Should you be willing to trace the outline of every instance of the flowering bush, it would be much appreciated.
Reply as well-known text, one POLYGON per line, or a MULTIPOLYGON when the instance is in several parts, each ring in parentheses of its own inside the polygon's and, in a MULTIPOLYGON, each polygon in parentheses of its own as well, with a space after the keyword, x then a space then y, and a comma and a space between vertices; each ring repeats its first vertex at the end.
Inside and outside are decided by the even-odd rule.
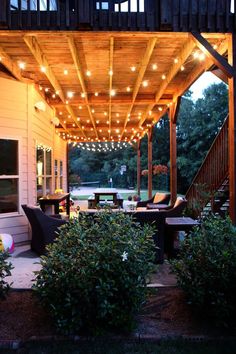
POLYGON ((3 279, 6 277, 11 275, 11 270, 13 269, 12 264, 6 261, 9 255, 7 252, 1 251, 0 252, 0 298, 4 298, 10 288, 10 285, 3 279))
POLYGON ((108 211, 103 211, 92 217, 88 215, 80 215, 78 220, 72 221, 61 228, 59 237, 56 242, 48 247, 48 255, 41 258, 42 268, 37 274, 35 289, 40 297, 42 302, 49 310, 53 316, 58 329, 65 333, 74 333, 84 329, 95 332, 99 329, 113 328, 132 329, 135 315, 145 300, 146 292, 146 278, 152 267, 153 251, 153 243, 152 239, 153 229, 149 226, 141 227, 132 221, 131 217, 123 213, 108 211))
MULTIPOLYGON (((153 165, 152 168, 152 173, 153 175, 166 174, 168 173, 168 167, 166 165, 162 165, 161 164, 157 165, 153 165)), ((141 175, 144 176, 148 175, 148 170, 146 169, 141 171, 141 175)))
POLYGON ((202 225, 194 230, 189 237, 185 239, 181 246, 179 259, 172 261, 172 269, 176 275, 178 284, 186 293, 189 301, 194 305, 198 315, 200 314, 208 318, 212 318, 217 323, 226 325, 235 320, 236 312, 236 304, 235 300, 236 296, 236 229, 232 224, 229 218, 222 219, 213 215, 203 220, 202 225))

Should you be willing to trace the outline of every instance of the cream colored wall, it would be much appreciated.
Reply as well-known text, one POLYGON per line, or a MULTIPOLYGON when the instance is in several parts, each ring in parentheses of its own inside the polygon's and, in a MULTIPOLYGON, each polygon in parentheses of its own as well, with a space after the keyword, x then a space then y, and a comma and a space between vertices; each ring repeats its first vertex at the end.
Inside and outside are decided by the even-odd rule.
MULTIPOLYGON (((20 173, 19 178, 19 188, 20 192, 19 199, 19 205, 24 204, 28 204, 35 205, 36 201, 36 144, 38 143, 52 148, 52 160, 53 182, 54 180, 54 160, 55 158, 63 161, 64 187, 66 191, 67 180, 66 182, 66 143, 55 134, 55 128, 50 121, 53 116, 53 111, 46 103, 46 111, 37 111, 34 107, 35 103, 43 100, 39 93, 35 90, 33 85, 28 85, 4 78, 0 78, 0 138, 10 138, 19 139, 19 153, 20 157, 19 162, 20 173)), ((28 223, 21 208, 19 214, 14 216, 0 215, 0 233, 9 233, 13 235, 15 243, 19 243, 30 239, 28 223)))

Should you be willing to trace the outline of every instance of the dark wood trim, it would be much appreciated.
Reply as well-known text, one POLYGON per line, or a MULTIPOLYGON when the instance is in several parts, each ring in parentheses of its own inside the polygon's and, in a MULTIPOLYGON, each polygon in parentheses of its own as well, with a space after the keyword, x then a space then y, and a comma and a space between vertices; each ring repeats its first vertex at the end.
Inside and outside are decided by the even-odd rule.
POLYGON ((0 29, 1 27, 5 28, 7 24, 7 0, 1 0, 0 3, 0 29))
MULTIPOLYGON (((230 206, 229 213, 232 221, 235 226, 236 224, 236 116, 235 118, 236 112, 236 94, 235 90, 236 82, 236 75, 228 80, 229 84, 229 198, 230 206)), ((235 67, 236 63, 236 35, 232 34, 231 40, 229 40, 229 44, 228 55, 230 64, 235 67)))
POLYGON ((224 57, 219 54, 203 36, 199 33, 195 32, 191 32, 192 37, 194 41, 200 50, 205 54, 212 59, 213 63, 222 70, 227 77, 230 78, 234 75, 235 71, 235 70, 227 61, 224 57))
POLYGON ((228 85, 228 77, 224 74, 222 70, 218 68, 213 68, 215 69, 211 70, 212 75, 213 74, 221 80, 228 85))
POLYGON ((137 193, 140 197, 141 187, 141 141, 140 139, 137 143, 137 193))
POLYGON ((151 126, 148 131, 148 198, 149 200, 152 196, 152 170, 153 172, 152 163, 152 143, 153 133, 153 129, 151 126))

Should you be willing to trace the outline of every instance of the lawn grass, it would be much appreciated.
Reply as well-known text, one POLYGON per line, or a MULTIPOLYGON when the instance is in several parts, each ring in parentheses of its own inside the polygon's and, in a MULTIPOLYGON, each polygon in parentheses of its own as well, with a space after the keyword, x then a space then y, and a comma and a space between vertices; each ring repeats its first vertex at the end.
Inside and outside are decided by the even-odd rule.
MULTIPOLYGON (((137 194, 137 191, 135 190, 130 190, 130 192, 124 192, 126 193, 119 192, 119 193, 123 198, 124 200, 128 200, 129 195, 130 196, 133 196, 137 194)), ((72 199, 75 200, 88 200, 88 199, 91 194, 87 195, 81 195, 73 196, 73 191, 72 193, 72 199)), ((147 200, 148 198, 148 191, 146 190, 142 190, 140 196, 142 201, 143 200, 147 200)), ((158 190, 153 190, 153 196, 157 191, 158 190)))
POLYGON ((236 340, 201 342, 194 342, 179 340, 180 341, 167 340, 156 343, 147 341, 145 342, 137 342, 121 340, 120 341, 116 340, 112 341, 94 339, 89 341, 81 341, 76 343, 68 342, 28 342, 21 350, 17 351, 2 349, 0 353, 9 354, 13 353, 44 354, 68 354, 66 353, 75 354, 231 354, 235 353, 236 340))

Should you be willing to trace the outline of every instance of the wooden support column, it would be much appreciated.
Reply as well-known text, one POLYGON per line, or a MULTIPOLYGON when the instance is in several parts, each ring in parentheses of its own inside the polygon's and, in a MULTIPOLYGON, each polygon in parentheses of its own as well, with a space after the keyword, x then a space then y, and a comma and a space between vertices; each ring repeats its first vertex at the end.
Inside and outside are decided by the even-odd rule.
POLYGON ((141 140, 139 140, 137 144, 137 193, 140 197, 141 185, 141 140))
POLYGON ((152 196, 152 169, 153 171, 152 164, 152 143, 153 131, 153 127, 150 127, 148 131, 148 198, 149 200, 152 196))
POLYGON ((1 0, 0 3, 0 27, 6 27, 7 23, 7 0, 1 0))
MULTIPOLYGON (((229 87, 229 133, 228 131, 229 139, 229 205, 230 203, 229 211, 230 217, 234 225, 236 225, 236 116, 235 118, 236 112, 236 95, 235 91, 236 85, 236 73, 234 76, 228 79, 229 87)), ((232 34, 229 40, 229 44, 228 53, 229 63, 235 68, 236 62, 236 35, 232 34)))
POLYGON ((177 196, 177 153, 176 132, 176 123, 180 104, 181 98, 182 97, 178 97, 177 101, 171 106, 169 110, 170 130, 170 184, 171 200, 171 204, 174 204, 176 200, 177 196))
POLYGON ((177 197, 177 165, 176 161, 177 157, 176 136, 176 123, 173 122, 171 118, 170 121, 170 184, 171 200, 171 204, 174 204, 177 197))

